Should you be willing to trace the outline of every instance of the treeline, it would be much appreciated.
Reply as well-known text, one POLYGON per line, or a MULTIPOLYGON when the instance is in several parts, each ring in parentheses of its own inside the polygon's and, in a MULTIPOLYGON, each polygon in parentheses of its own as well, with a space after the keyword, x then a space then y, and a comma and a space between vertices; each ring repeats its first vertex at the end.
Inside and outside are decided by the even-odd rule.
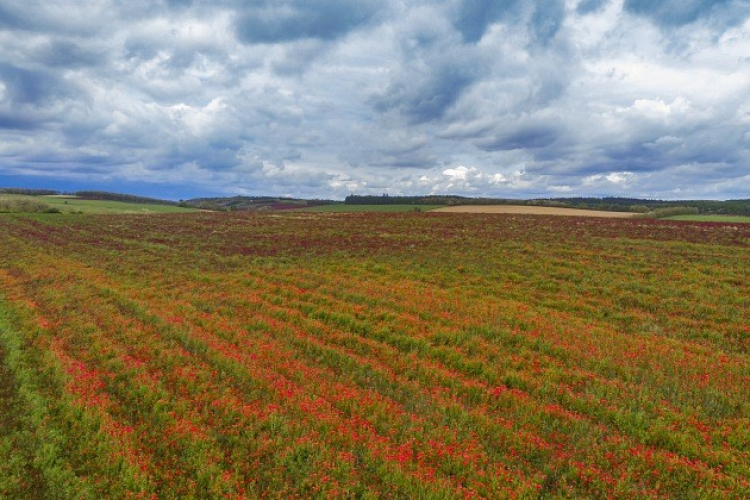
POLYGON ((101 191, 79 191, 72 194, 81 199, 96 200, 117 201, 138 204, 150 204, 173 205, 177 205, 178 202, 134 195, 116 193, 101 191))
POLYGON ((750 200, 730 200, 726 201, 704 200, 684 200, 674 201, 618 197, 604 197, 540 198, 523 200, 495 198, 473 198, 449 195, 406 196, 373 195, 351 195, 346 197, 344 203, 352 205, 446 205, 450 206, 461 205, 527 205, 598 210, 662 215, 674 212, 697 214, 738 215, 750 215, 750 200))
POLYGON ((403 196, 375 195, 350 195, 345 198, 344 203, 351 205, 449 205, 472 204, 480 204, 482 199, 475 199, 452 195, 403 196))
POLYGON ((614 211, 629 211, 643 213, 653 212, 658 213, 670 213, 674 211, 682 211, 682 213, 713 215, 750 215, 750 200, 729 200, 725 201, 709 200, 680 200, 674 201, 630 198, 606 197, 604 198, 556 198, 550 200, 566 203, 567 206, 574 208, 583 208, 614 211))
POLYGON ((0 194, 13 194, 17 195, 38 196, 58 195, 61 193, 59 191, 44 189, 20 188, 0 188, 0 194))
POLYGON ((450 206, 465 205, 522 205, 589 208, 616 210, 627 210, 627 204, 613 203, 602 203, 602 199, 586 199, 582 198, 570 199, 559 198, 537 199, 529 199, 525 200, 517 199, 489 198, 473 198, 454 195, 397 196, 385 195, 350 195, 345 198, 344 203, 352 205, 446 205, 450 206), (595 200, 599 201, 598 205, 595 200))
POLYGON ((328 204, 341 203, 330 200, 315 199, 311 200, 268 196, 235 196, 233 197, 199 198, 181 201, 179 205, 184 207, 197 208, 206 210, 221 211, 249 211, 282 210, 298 209, 328 204))

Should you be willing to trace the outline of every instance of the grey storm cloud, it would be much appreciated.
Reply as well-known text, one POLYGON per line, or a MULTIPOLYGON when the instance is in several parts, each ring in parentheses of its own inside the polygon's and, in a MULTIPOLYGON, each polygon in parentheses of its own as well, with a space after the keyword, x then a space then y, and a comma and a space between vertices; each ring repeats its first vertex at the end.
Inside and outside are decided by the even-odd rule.
POLYGON ((576 8, 576 12, 580 14, 588 14, 599 11, 604 7, 609 0, 581 0, 578 4, 576 8))
POLYGON ((311 38, 326 40, 332 40, 345 35, 352 30, 372 19, 378 10, 379 3, 374 0, 300 0, 294 1, 275 0, 260 2, 246 7, 236 23, 237 34, 240 40, 249 43, 268 43, 287 42, 300 39, 311 38))
POLYGON ((527 149, 532 150, 547 147, 554 143, 558 136, 558 132, 555 128, 544 125, 538 125, 540 126, 526 127, 493 137, 484 138, 478 141, 478 145, 485 151, 514 150, 527 149))
POLYGON ((0 5, 0 27, 8 29, 8 28, 15 29, 21 28, 25 28, 31 25, 31 23, 11 10, 7 6, 0 5))
POLYGON ((37 122, 31 119, 12 113, 0 113, 0 129, 29 130, 33 129, 37 126, 37 122))
POLYGON ((530 27, 531 35, 534 40, 545 43, 556 34, 565 17, 564 0, 538 0, 531 2, 523 2, 519 0, 510 0, 502 2, 494 0, 463 0, 459 5, 455 25, 462 35, 464 41, 470 43, 479 42, 492 24, 506 22, 517 24, 526 23, 530 27))
POLYGON ((624 9, 629 12, 646 17, 660 25, 667 27, 681 26, 703 20, 721 19, 727 25, 743 21, 742 16, 746 16, 750 4, 744 0, 675 0, 656 2, 649 0, 625 0, 624 9), (740 14, 739 18, 734 14, 740 14))
POLYGON ((424 74, 412 74, 391 85, 385 93, 372 99, 376 110, 383 112, 394 110, 398 113, 407 117, 410 124, 417 124, 437 120, 443 117, 448 109, 457 101, 464 89, 474 81, 471 70, 466 68, 447 66, 436 70, 432 69, 424 74))
POLYGON ((98 51, 83 48, 79 45, 73 42, 66 40, 59 41, 55 40, 50 40, 34 54, 34 58, 46 66, 51 67, 73 68, 85 66, 95 66, 103 63, 104 55, 98 51))
POLYGON ((56 80, 55 75, 45 71, 31 71, 8 64, 0 64, 0 79, 3 83, 6 91, 8 101, 16 105, 32 103, 39 103, 53 99, 60 94, 60 83, 56 80))
POLYGON ((563 0, 538 0, 530 21, 533 36, 536 41, 546 45, 551 39, 555 37, 565 20, 566 14, 563 0))
POLYGON ((68 4, 32 0, 0 3, 0 185, 23 185, 25 181, 74 182, 84 190, 88 181, 103 184, 144 183, 171 193, 216 194, 276 194, 340 198, 352 193, 430 194, 440 192, 489 196, 621 195, 655 197, 750 196, 750 2, 743 0, 645 2, 641 0, 436 0, 257 0, 82 1, 68 4))
POLYGON ((519 10, 522 3, 518 0, 510 0, 505 2, 501 2, 494 0, 464 0, 460 3, 459 11, 455 24, 466 42, 477 42, 482 38, 490 25, 500 20, 513 16, 520 16, 519 10))

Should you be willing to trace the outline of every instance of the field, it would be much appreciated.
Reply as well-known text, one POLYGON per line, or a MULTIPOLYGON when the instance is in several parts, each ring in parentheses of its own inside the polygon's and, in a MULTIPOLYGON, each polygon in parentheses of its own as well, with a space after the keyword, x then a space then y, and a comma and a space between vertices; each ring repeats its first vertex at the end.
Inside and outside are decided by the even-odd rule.
POLYGON ((195 212, 196 210, 172 205, 131 203, 108 200, 91 200, 70 196, 57 195, 45 196, 31 196, 8 194, 0 194, 0 200, 25 201, 42 203, 63 213, 84 213, 88 214, 113 213, 121 214, 132 213, 182 213, 195 212))
POLYGON ((709 222, 743 223, 750 223, 750 217, 746 216, 728 215, 681 215, 677 216, 669 217, 670 220, 694 221, 709 222))
POLYGON ((405 212, 428 211, 443 207, 443 205, 370 205, 348 204, 331 204, 329 205, 323 205, 304 209, 305 212, 351 213, 366 212, 386 212, 390 213, 397 212, 405 212))
POLYGON ((749 498, 750 489, 750 226, 653 220, 429 212, 396 214, 218 213, 147 215, 4 215, 0 217, 0 416, 0 497, 7 498, 654 498, 749 498))
POLYGON ((589 210, 558 207, 551 207, 527 205, 463 205, 459 206, 440 208, 435 210, 440 212, 463 213, 483 213, 506 214, 523 214, 546 215, 595 217, 616 218, 632 218, 635 214, 627 212, 620 212, 596 210, 589 210))

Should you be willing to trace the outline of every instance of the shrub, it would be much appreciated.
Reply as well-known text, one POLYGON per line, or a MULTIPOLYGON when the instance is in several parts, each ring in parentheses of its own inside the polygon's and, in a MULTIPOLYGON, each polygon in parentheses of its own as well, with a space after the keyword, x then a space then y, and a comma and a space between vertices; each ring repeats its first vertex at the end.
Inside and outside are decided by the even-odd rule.
POLYGON ((656 209, 642 214, 637 217, 646 218, 664 218, 681 215, 692 215, 700 213, 697 207, 674 206, 673 207, 668 207, 656 209))
POLYGON ((46 204, 33 199, 21 198, 0 198, 0 212, 9 213, 40 213, 47 212, 51 210, 56 210, 46 204))

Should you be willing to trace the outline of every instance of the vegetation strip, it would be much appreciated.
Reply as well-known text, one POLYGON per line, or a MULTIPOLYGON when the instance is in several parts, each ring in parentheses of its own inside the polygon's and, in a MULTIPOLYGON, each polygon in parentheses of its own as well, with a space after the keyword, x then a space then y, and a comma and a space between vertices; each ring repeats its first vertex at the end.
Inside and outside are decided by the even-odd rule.
POLYGON ((34 391, 26 379, 29 373, 24 370, 23 353, 19 345, 19 334, 15 331, 3 297, 0 297, 0 454, 4 458, 0 464, 0 496, 7 498, 44 498, 48 492, 42 472, 38 466, 40 462, 37 458, 42 443, 35 434, 38 428, 34 413, 44 410, 32 406, 40 400, 34 397, 34 391))

